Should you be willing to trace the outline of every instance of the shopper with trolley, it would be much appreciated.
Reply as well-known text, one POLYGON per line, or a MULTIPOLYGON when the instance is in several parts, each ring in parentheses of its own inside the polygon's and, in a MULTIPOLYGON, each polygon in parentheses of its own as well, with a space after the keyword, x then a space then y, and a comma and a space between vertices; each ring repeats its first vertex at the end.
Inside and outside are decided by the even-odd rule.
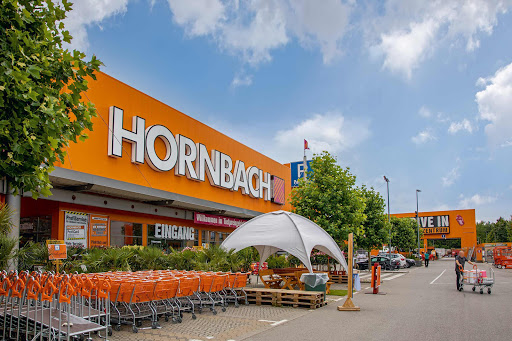
POLYGON ((455 258, 455 265, 456 277, 457 289, 459 292, 460 288, 460 276, 464 275, 460 272, 464 270, 465 261, 472 265, 476 265, 476 264, 468 260, 465 256, 464 251, 461 250, 455 258))

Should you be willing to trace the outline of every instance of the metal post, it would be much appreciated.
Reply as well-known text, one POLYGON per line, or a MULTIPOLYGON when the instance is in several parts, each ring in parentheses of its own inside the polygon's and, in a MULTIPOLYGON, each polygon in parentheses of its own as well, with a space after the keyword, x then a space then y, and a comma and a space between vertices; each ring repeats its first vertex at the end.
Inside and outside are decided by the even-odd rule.
POLYGON ((389 230, 390 228, 389 238, 389 242, 388 249, 390 264, 390 270, 391 268, 391 232, 390 215, 389 196, 389 180, 385 175, 384 178, 385 182, 386 180, 387 186, 387 199, 388 217, 388 222, 390 225, 389 230))
POLYGON ((419 232, 420 228, 419 217, 419 208, 418 197, 418 193, 422 191, 418 189, 416 189, 417 208, 416 212, 417 228, 417 233, 418 251, 418 256, 420 253, 420 241, 419 232))

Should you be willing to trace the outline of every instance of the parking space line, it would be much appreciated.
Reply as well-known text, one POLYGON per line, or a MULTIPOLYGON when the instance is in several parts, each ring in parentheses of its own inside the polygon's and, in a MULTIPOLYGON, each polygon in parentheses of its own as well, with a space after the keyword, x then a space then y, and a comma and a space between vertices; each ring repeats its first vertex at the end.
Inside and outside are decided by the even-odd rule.
POLYGON ((402 276, 406 274, 403 273, 399 273, 401 274, 397 274, 390 277, 383 278, 382 280, 388 280, 386 281, 392 280, 394 279, 402 276))
POLYGON ((266 322, 270 323, 271 326, 276 326, 283 323, 289 321, 285 319, 280 321, 263 320, 257 320, 260 322, 266 322))
POLYGON ((431 282, 430 283, 430 284, 434 284, 434 282, 438 279, 445 273, 446 269, 444 270, 442 270, 444 271, 431 282))

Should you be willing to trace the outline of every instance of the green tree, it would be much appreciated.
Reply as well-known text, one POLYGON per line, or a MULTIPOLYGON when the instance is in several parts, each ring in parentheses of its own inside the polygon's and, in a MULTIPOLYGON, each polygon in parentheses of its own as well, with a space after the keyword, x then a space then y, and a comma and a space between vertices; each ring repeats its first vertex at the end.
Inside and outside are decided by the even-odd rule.
MULTIPOLYGON (((377 248, 381 248, 382 244, 388 241, 389 229, 390 227, 387 216, 385 212, 385 202, 382 196, 372 188, 367 188, 363 185, 360 190, 365 202, 365 206, 364 213, 366 218, 363 224, 364 228, 364 232, 355 238, 355 243, 357 247, 368 251, 369 256, 372 249, 377 248)), ((369 268, 371 268, 371 257, 368 256, 369 268)))
POLYGON ((391 245, 395 246, 401 250, 405 250, 412 249, 417 247, 417 223, 415 219, 407 218, 400 218, 392 217, 391 220, 392 227, 391 236, 391 245))
POLYGON ((349 168, 345 169, 336 164, 336 159, 326 151, 319 155, 315 155, 311 163, 311 170, 308 174, 307 180, 300 179, 298 187, 292 190, 290 201, 294 212, 313 221, 329 233, 337 243, 341 243, 347 239, 350 232, 357 236, 364 231, 363 224, 365 217, 364 210, 365 206, 363 196, 355 184, 356 177, 349 172, 349 168))
POLYGON ((481 221, 477 223, 476 227, 477 237, 477 241, 480 243, 486 242, 488 233, 490 232, 493 227, 494 224, 490 222, 485 222, 481 221))
POLYGON ((57 3, 51 0, 2 0, 0 4, 0 143, 0 177, 6 177, 11 186, 17 191, 22 188, 26 191, 31 191, 34 197, 51 195, 49 174, 53 169, 53 165, 57 160, 64 161, 66 147, 70 141, 85 140, 85 129, 92 130, 91 118, 97 114, 93 104, 81 101, 81 96, 88 88, 88 79, 95 79, 94 72, 98 71, 101 63, 94 55, 90 61, 84 61, 85 54, 76 50, 70 51, 63 47, 63 42, 70 43, 72 37, 64 28, 63 20, 71 9, 71 4, 66 0, 61 0, 57 3))
POLYGON ((506 242, 510 241, 510 238, 512 222, 501 217, 494 223, 493 223, 491 228, 487 235, 486 241, 491 243, 496 242, 506 242))

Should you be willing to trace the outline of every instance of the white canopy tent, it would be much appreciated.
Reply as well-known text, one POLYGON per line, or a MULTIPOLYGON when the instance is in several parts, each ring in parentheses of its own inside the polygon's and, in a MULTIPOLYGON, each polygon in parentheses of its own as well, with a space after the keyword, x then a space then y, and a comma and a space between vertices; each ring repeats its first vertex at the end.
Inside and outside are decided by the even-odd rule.
POLYGON ((306 267, 311 272, 313 272, 310 257, 312 250, 315 249, 325 253, 338 261, 345 270, 349 270, 347 264, 337 244, 327 232, 316 224, 308 219, 296 214, 285 211, 277 211, 258 216, 250 220, 239 227, 225 239, 221 246, 225 249, 230 250, 234 248, 235 252, 250 246, 254 246, 258 250, 260 257, 260 264, 266 260, 269 256, 279 250, 283 250, 297 257, 306 267))

